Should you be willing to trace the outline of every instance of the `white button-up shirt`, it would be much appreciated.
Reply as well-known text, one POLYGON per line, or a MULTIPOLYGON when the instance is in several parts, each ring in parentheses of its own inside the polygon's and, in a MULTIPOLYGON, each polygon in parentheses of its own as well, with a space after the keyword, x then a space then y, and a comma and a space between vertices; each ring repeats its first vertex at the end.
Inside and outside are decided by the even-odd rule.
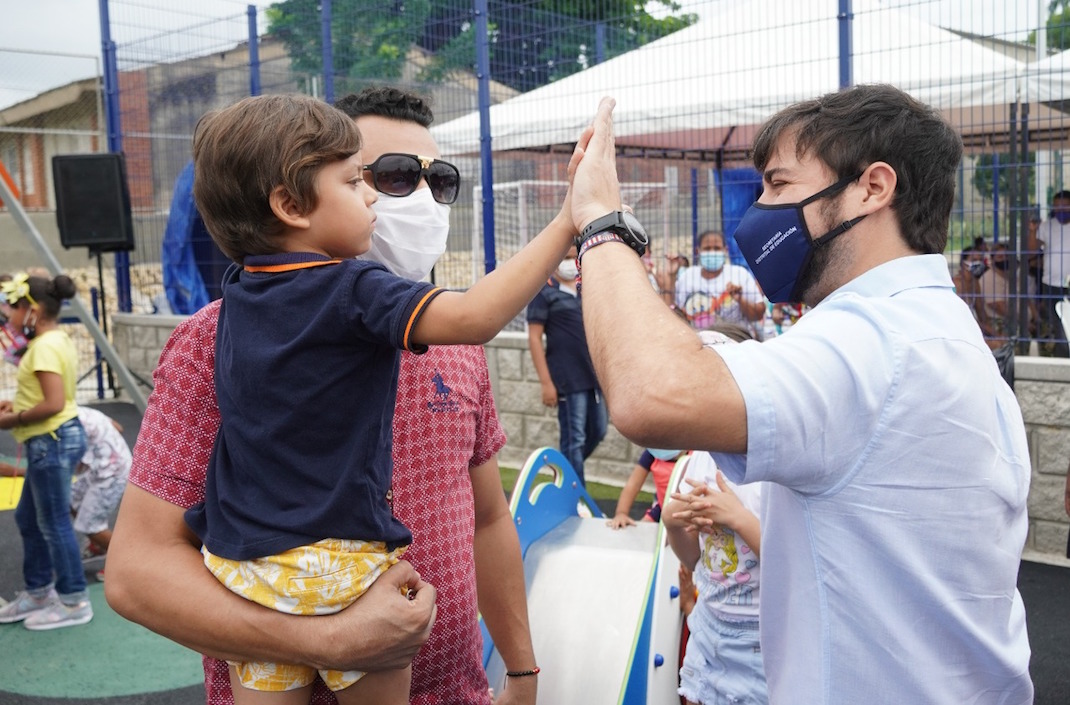
POLYGON ((762 515, 763 594, 760 615, 762 649, 772 703, 799 705, 809 703, 894 703, 899 704, 1032 703, 1024 606, 1015 586, 1021 552, 1026 538, 1030 465, 1021 411, 966 305, 956 296, 942 255, 899 258, 873 269, 834 292, 782 336, 768 342, 717 347, 747 401, 748 454, 715 456, 726 476, 736 482, 766 481, 762 515))

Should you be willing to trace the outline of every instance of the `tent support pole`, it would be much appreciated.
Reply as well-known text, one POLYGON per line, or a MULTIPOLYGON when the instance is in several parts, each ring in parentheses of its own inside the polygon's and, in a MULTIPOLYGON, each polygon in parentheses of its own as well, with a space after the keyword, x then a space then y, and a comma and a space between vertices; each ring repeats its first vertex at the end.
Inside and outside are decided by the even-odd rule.
POLYGON ((841 90, 845 89, 853 85, 852 56, 853 52, 852 39, 852 22, 854 17, 852 9, 852 0, 839 0, 839 6, 837 15, 839 34, 839 86, 841 90))
POLYGON ((1030 215, 1029 200, 1029 171, 1030 165, 1027 161, 1029 157, 1029 103, 1022 103, 1020 116, 1021 124, 1020 134, 1022 175, 1016 195, 1018 200, 1019 208, 1016 223, 1012 225, 1012 237, 1017 232, 1017 256, 1014 261, 1017 271, 1012 274, 1012 294, 1014 290, 1013 284, 1017 284, 1018 298, 1016 307, 1011 307, 1012 325, 1016 337, 1018 352, 1024 355, 1028 353, 1030 335, 1028 326, 1030 318, 1029 313, 1030 307, 1028 279, 1030 275, 1028 264, 1028 252, 1023 258, 1022 253, 1023 248, 1028 246, 1024 239, 1024 234, 1027 230, 1030 215))
POLYGON ((478 92, 478 100, 480 119, 480 145, 481 179, 483 203, 473 205, 482 208, 482 216, 484 239, 484 261, 485 273, 489 273, 496 268, 492 144, 490 117, 490 86, 488 0, 477 0, 474 4, 476 19, 476 53, 478 92))

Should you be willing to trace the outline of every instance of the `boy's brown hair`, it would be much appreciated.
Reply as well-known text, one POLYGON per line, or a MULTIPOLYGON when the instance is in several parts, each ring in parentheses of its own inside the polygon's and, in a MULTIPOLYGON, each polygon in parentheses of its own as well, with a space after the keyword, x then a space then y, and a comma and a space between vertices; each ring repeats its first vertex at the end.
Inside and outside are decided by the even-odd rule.
POLYGON ((354 122, 341 111, 320 100, 301 95, 269 95, 246 98, 224 109, 207 113, 198 121, 193 140, 195 203, 214 241, 227 256, 241 264, 246 255, 275 253, 280 250, 276 238, 284 228, 270 208, 269 197, 276 187, 284 187, 303 213, 310 213, 318 203, 313 181, 323 165, 348 158, 361 149, 361 138, 354 122))

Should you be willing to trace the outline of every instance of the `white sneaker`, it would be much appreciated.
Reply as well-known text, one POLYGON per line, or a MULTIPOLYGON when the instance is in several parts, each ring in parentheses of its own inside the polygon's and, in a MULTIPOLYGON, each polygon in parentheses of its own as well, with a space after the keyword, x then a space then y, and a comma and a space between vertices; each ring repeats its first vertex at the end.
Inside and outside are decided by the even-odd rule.
POLYGON ((85 599, 71 606, 66 605, 57 599, 51 605, 30 615, 25 619, 24 624, 26 629, 35 631, 55 629, 86 624, 93 619, 93 610, 89 600, 85 599))
POLYGON ((47 608, 54 602, 58 602, 58 594, 52 588, 44 598, 35 598, 26 591, 19 592, 13 601, 0 608, 0 624, 12 623, 23 620, 47 608))

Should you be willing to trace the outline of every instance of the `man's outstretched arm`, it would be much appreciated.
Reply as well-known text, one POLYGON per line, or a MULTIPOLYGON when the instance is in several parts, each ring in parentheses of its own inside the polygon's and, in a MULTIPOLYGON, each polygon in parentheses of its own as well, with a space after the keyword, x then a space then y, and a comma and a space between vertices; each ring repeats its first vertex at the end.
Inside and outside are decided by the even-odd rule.
MULTIPOLYGON (((745 452, 747 445, 746 412, 742 394, 719 354, 704 348, 696 333, 668 309, 649 285, 644 267, 634 251, 623 243, 609 242, 581 252, 582 301, 584 325, 590 354, 615 427, 629 440, 648 447, 745 452), (637 384, 635 380, 657 380, 657 384, 637 384)), ((579 140, 568 169, 571 179, 571 212, 577 231, 608 213, 622 208, 616 171, 612 116, 613 101, 607 98, 602 101, 595 119, 579 140)))

